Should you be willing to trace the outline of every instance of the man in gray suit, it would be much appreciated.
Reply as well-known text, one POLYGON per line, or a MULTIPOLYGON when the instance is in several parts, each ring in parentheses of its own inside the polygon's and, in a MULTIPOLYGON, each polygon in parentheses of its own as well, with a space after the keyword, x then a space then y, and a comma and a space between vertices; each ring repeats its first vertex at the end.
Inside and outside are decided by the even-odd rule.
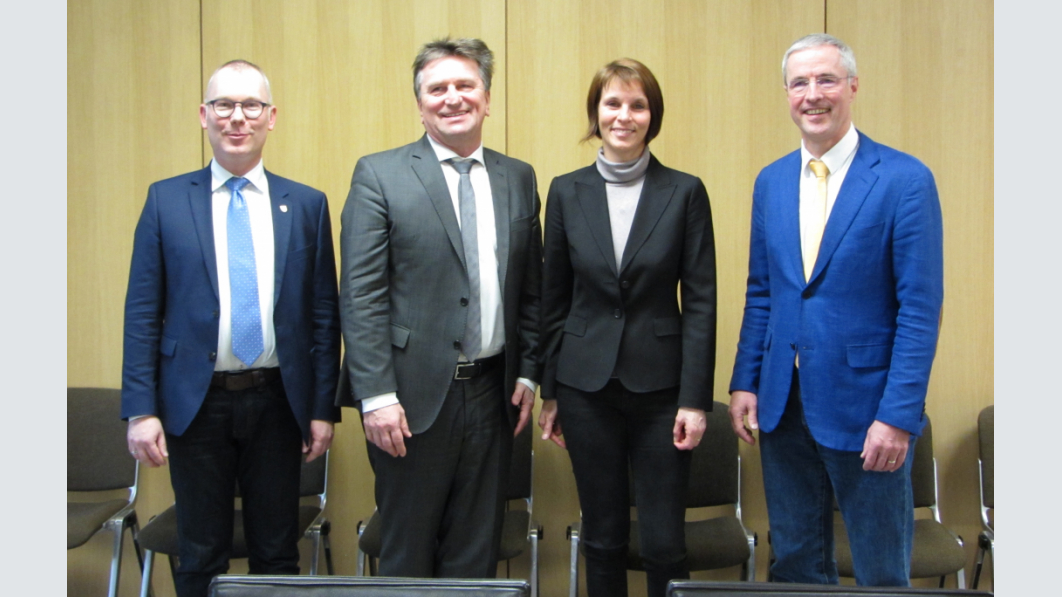
POLYGON ((376 479, 375 496, 382 527, 381 575, 416 577, 494 577, 495 573, 512 439, 528 422, 539 377, 538 328, 541 263, 540 205, 534 171, 529 165, 482 147, 482 125, 489 112, 493 54, 480 39, 444 39, 425 44, 414 62, 414 87, 425 135, 415 143, 359 159, 342 216, 341 314, 350 390, 340 392, 339 405, 359 406, 376 479))

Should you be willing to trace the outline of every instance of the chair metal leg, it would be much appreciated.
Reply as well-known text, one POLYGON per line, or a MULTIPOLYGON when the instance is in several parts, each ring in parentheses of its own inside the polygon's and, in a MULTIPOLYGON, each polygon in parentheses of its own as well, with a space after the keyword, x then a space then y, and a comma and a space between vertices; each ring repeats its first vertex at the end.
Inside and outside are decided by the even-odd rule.
POLYGON ((569 597, 578 597, 578 547, 580 539, 579 530, 568 527, 568 536, 570 543, 570 560, 569 583, 569 597))
POLYGON ((541 526, 530 534, 531 550, 531 568, 530 572, 531 592, 531 597, 538 597, 539 572, 538 571, 538 555, 539 557, 538 547, 539 537, 541 533, 541 526))
POLYGON ((111 527, 114 533, 112 556, 110 571, 110 576, 108 592, 108 597, 116 597, 120 575, 120 568, 123 549, 125 524, 119 524, 111 527))
POLYGON ((154 558, 154 552, 150 550, 145 550, 144 557, 144 566, 142 574, 140 593, 140 597, 148 597, 151 589, 151 580, 154 558))
POLYGON ((317 529, 312 532, 312 555, 311 560, 310 575, 318 575, 318 568, 320 545, 320 530, 317 529))
POLYGON ((326 520, 322 525, 321 534, 322 534, 325 558, 327 575, 335 575, 330 544, 330 522, 326 520))
POLYGON ((748 539, 750 555, 745 564, 746 581, 751 582, 755 581, 756 570, 755 561, 755 548, 758 542, 758 536, 754 533, 748 539))
POLYGON ((956 572, 957 582, 957 588, 963 591, 966 587, 965 578, 965 571, 962 567, 956 572))

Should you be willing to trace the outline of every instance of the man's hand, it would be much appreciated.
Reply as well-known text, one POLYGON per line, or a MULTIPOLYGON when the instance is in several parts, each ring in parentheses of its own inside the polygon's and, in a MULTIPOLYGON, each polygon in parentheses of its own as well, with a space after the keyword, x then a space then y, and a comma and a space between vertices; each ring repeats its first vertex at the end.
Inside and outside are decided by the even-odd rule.
POLYGON ((310 427, 310 445, 303 442, 302 453, 307 455, 305 462, 309 463, 318 457, 324 455, 329 448, 333 438, 334 430, 334 426, 332 422, 323 420, 312 420, 310 427))
POLYGON ((395 457, 406 455, 406 449, 403 438, 413 437, 408 427, 403 407, 399 404, 393 404, 364 414, 363 423, 365 434, 367 439, 382 450, 395 457))
POLYGON ((520 408, 519 418, 514 433, 514 437, 518 435, 526 425, 530 419, 534 402, 534 392, 524 384, 518 381, 515 385, 515 389, 511 399, 512 404, 520 408))
POLYGON ((864 460, 863 469, 867 471, 886 472, 892 472, 901 468, 905 461, 909 446, 910 432, 876 420, 872 424, 868 430, 861 455, 864 460))
POLYGON ((566 449, 566 443, 563 437, 563 433, 560 422, 557 417, 557 403, 556 399, 546 399, 543 402, 538 423, 543 432, 541 439, 551 441, 562 448, 566 449))
POLYGON ((750 392, 737 390, 732 393, 729 408, 729 413, 733 430, 738 437, 750 445, 755 445, 756 440, 752 432, 758 429, 757 396, 750 392), (744 425, 747 416, 748 426, 744 425))
POLYGON ((701 441, 706 429, 706 417, 705 410, 680 406, 676 415, 673 431, 674 445, 680 450, 693 450, 701 441))
POLYGON ((130 453, 134 458, 150 467, 156 467, 166 465, 168 456, 165 435, 160 419, 155 416, 147 416, 129 421, 127 433, 127 442, 130 453))

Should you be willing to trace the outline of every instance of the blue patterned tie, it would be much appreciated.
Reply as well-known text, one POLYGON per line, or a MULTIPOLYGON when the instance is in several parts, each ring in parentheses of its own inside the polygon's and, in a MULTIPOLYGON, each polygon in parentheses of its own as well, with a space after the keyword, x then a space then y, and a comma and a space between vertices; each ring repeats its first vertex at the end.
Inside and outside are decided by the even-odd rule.
POLYGON ((227 234, 231 313, 232 350, 234 355, 249 367, 265 349, 262 332, 256 263, 248 208, 241 189, 249 183, 248 179, 232 177, 226 183, 232 194, 227 213, 227 234))
POLYGON ((470 177, 470 171, 476 160, 454 158, 449 160, 460 175, 458 193, 462 240, 469 283, 470 293, 464 341, 462 345, 462 351, 469 360, 475 360, 481 351, 481 323, 480 280, 478 242, 478 232, 476 214, 475 196, 470 177))

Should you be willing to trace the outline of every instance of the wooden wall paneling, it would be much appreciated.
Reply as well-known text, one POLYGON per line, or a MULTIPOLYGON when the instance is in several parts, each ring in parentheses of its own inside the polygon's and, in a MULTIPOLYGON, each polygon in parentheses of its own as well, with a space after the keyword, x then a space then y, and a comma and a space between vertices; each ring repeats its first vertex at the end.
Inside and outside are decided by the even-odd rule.
MULTIPOLYGON (((412 85, 412 63, 421 44, 445 36, 482 38, 495 54, 490 115, 484 128, 485 144, 502 152, 506 149, 506 77, 505 4, 504 0, 376 0, 357 2, 318 1, 293 3, 276 0, 203 1, 203 86, 218 65, 238 57, 258 64, 269 77, 279 118, 264 152, 267 169, 322 190, 328 194, 338 263, 340 218, 355 163, 359 157, 416 141, 423 133, 412 85)), ((343 409, 344 422, 338 425, 332 451, 328 516, 333 523, 332 545, 337 574, 355 573, 356 528, 359 521, 368 519, 374 509, 373 476, 367 458, 360 416, 352 409, 343 409)), ((303 570, 309 569, 308 544, 303 543, 303 570)), ((211 151, 204 137, 204 155, 209 159, 211 151)))
MULTIPOLYGON (((67 383, 72 386, 120 387, 121 379, 123 312, 134 229, 151 182, 198 168, 201 160, 200 129, 197 116, 199 68, 199 9, 197 3, 146 4, 129 0, 91 0, 67 5, 67 291, 67 383)), ((99 534, 83 547, 67 552, 67 593, 72 596, 105 594, 111 549, 110 538, 99 534)), ((173 503, 167 469, 142 470, 137 510, 142 521, 173 503)), ((126 540, 121 587, 122 594, 134 594, 138 586, 139 572, 131 541, 126 540)))
MULTIPOLYGON (((856 126, 876 140, 916 156, 934 171, 944 218, 945 266, 944 318, 926 406, 934 424, 935 454, 938 461, 942 513, 945 524, 965 538, 970 567, 974 559, 979 523, 976 418, 981 408, 993 403, 994 284, 993 101, 993 4, 990 0, 968 1, 904 0, 887 4, 867 1, 845 2, 827 1, 827 28, 853 48, 859 69, 860 87, 853 113, 856 126)), ((991 587, 992 566, 986 566, 981 587, 991 587)))
MULTIPOLYGON (((626 1, 588 1, 575 3, 554 0, 509 3, 510 107, 509 154, 535 165, 543 202, 552 178, 593 162, 599 143, 578 143, 586 129, 585 100, 591 78, 603 64, 620 57, 633 57, 645 63, 659 79, 665 98, 664 128, 650 147, 664 164, 702 177, 711 199, 715 226, 719 283, 719 325, 715 391, 717 398, 725 402, 744 301, 752 186, 757 172, 772 161, 799 146, 799 135, 788 116, 780 72, 781 56, 792 40, 823 27, 822 1, 724 2, 679 1, 657 4, 626 1)), ((535 507, 553 539, 561 539, 560 531, 579 517, 578 501, 567 455, 549 443, 537 444, 536 479, 548 479, 549 492, 540 494, 535 507)), ((757 448, 744 449, 745 521, 761 534, 760 563, 767 562, 767 524, 757 448)), ((542 589, 552 595, 566 590, 567 541, 544 541, 542 589)), ((632 595, 644 590, 644 574, 630 574, 632 595)), ((704 578, 735 578, 736 571, 694 574, 704 578)), ((760 566, 760 577, 765 579, 766 565, 760 566)))

